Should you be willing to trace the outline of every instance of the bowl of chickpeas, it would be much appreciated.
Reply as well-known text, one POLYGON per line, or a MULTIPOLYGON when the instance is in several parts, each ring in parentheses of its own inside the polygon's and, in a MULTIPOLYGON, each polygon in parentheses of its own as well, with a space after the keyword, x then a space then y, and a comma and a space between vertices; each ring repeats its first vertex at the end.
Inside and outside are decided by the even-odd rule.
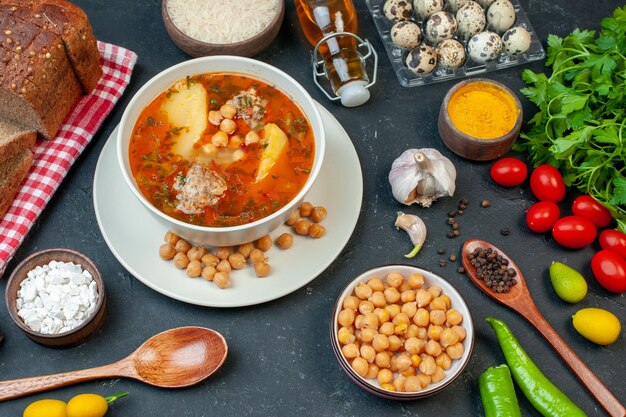
POLYGON ((342 368, 355 383, 366 390, 383 398, 401 400, 414 400, 437 393, 449 385, 462 373, 470 358, 474 342, 474 329, 471 314, 467 305, 457 290, 445 279, 429 271, 411 265, 386 265, 373 268, 361 274, 349 283, 338 298, 333 312, 331 324, 331 338, 334 352, 342 368))

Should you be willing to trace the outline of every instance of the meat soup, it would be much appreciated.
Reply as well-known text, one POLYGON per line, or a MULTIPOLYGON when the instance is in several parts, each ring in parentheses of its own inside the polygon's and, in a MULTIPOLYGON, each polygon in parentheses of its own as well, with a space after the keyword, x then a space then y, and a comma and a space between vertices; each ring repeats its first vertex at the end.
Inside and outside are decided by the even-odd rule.
POLYGON ((160 211, 183 222, 204 226, 221 227, 245 224, 261 219, 280 209, 295 197, 307 181, 314 161, 315 147, 312 129, 302 110, 281 91, 257 79, 233 73, 206 73, 182 79, 156 98, 143 110, 134 127, 129 147, 130 163, 133 176, 141 193, 160 211))

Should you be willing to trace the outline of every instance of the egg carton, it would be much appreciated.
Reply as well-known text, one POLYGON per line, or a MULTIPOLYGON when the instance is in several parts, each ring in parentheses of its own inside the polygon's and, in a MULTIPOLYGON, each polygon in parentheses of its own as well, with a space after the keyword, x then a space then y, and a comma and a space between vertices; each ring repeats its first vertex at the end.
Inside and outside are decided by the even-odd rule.
MULTIPOLYGON (((382 9, 386 0, 365 0, 399 81, 403 87, 414 87, 446 81, 474 76, 543 59, 546 55, 545 51, 524 10, 518 0, 510 0, 514 7, 516 14, 515 26, 524 27, 531 35, 531 44, 528 50, 523 55, 511 56, 501 53, 496 60, 485 63, 477 63, 470 59, 467 53, 467 42, 458 36, 453 37, 465 47, 467 59, 464 65, 457 69, 449 69, 438 66, 434 71, 428 74, 418 75, 412 72, 406 67, 405 60, 409 51, 394 44, 391 39, 390 30, 394 23, 385 16, 382 9)), ((414 15, 412 20, 419 25, 423 35, 425 21, 418 21, 414 15)), ((421 42, 433 46, 425 39, 421 42)))

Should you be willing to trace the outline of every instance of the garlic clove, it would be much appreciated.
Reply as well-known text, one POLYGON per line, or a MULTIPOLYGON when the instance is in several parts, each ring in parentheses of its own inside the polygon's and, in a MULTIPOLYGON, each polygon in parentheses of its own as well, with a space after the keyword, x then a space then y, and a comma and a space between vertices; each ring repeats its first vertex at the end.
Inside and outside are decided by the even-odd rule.
POLYGON ((426 226, 422 219, 415 215, 407 214, 398 211, 395 225, 397 228, 406 231, 414 245, 413 249, 410 253, 405 255, 405 257, 410 258, 414 257, 420 250, 426 240, 427 232, 426 226))

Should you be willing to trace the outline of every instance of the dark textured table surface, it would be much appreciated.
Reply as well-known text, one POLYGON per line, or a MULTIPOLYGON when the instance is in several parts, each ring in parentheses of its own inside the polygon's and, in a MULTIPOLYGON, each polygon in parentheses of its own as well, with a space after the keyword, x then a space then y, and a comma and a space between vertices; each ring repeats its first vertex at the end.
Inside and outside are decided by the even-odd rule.
MULTIPOLYGON (((537 305, 554 328, 622 402, 626 404, 626 338, 623 334, 613 346, 599 347, 578 336, 571 324, 571 315, 581 307, 600 307, 612 311, 626 325, 626 299, 606 292, 593 279, 589 264, 596 247, 571 252, 558 246, 549 236, 532 234, 524 225, 524 211, 534 200, 527 185, 511 189, 497 188, 488 177, 489 163, 471 163, 449 153, 438 137, 436 122, 441 100, 454 81, 415 88, 403 88, 397 81, 365 4, 358 0, 359 33, 370 39, 380 54, 379 79, 368 104, 356 109, 345 109, 326 100, 310 79, 310 47, 300 30, 292 1, 288 1, 284 22, 277 40, 257 58, 290 73, 343 124, 356 149, 364 172, 364 191, 361 214, 354 234, 337 260, 321 275, 301 289, 278 300, 247 308, 217 309, 184 304, 153 291, 131 276, 114 257, 101 236, 94 214, 92 188, 96 163, 104 144, 133 94, 157 72, 189 58, 172 43, 163 27, 159 0, 76 0, 89 14, 97 38, 134 50, 140 57, 129 88, 50 202, 10 264, 0 285, 3 292, 8 274, 17 263, 32 252, 49 247, 65 247, 84 252, 94 260, 105 277, 109 308, 102 328, 82 346, 57 351, 31 342, 10 320, 5 306, 0 307, 0 327, 6 338, 0 346, 0 378, 9 379, 60 372, 106 364, 122 358, 154 333, 177 326, 202 325, 221 331, 229 342, 229 357, 222 369, 204 383, 184 390, 163 390, 127 380, 92 382, 0 404, 0 417, 18 417, 29 402, 43 398, 67 399, 81 392, 94 392, 106 395, 121 391, 131 392, 112 407, 109 416, 224 416, 470 416, 483 415, 476 379, 487 367, 503 363, 504 358, 484 317, 490 315, 506 320, 542 371, 590 415, 604 415, 603 411, 540 335, 519 316, 487 298, 450 264, 440 269, 437 249, 445 246, 448 255, 459 251, 463 238, 480 237, 493 242, 518 261, 537 305), (392 160, 409 147, 435 147, 453 160, 459 173, 455 197, 441 200, 428 209, 407 208, 407 212, 418 213, 430 227, 425 249, 410 262, 444 275, 462 294, 471 308, 476 328, 476 339, 471 361, 461 376, 449 388, 434 396, 414 402, 394 402, 374 397, 352 383, 340 368, 329 344, 329 316, 336 297, 348 280, 371 266, 405 261, 409 238, 392 226, 400 205, 391 196, 387 176, 392 160), (567 262, 588 277, 589 293, 579 305, 569 305, 558 299, 550 285, 547 270, 552 260, 567 262), (464 196, 472 201, 462 221, 462 238, 447 240, 446 214, 464 196), (485 210, 478 205, 480 200, 489 199, 492 206, 485 210), (512 231, 506 238, 498 232, 505 226, 512 231)), ((521 0, 544 46, 548 33, 564 35, 576 27, 597 29, 600 19, 624 2, 575 0, 521 0)), ((486 74, 516 90, 522 87, 521 66, 486 74)), ((523 416, 539 416, 518 390, 523 416)), ((533 106, 522 98, 527 121, 534 112, 533 106)), ((538 72, 543 69, 542 61, 526 66, 538 72)), ((575 195, 570 192, 561 207, 565 210, 575 195)))

